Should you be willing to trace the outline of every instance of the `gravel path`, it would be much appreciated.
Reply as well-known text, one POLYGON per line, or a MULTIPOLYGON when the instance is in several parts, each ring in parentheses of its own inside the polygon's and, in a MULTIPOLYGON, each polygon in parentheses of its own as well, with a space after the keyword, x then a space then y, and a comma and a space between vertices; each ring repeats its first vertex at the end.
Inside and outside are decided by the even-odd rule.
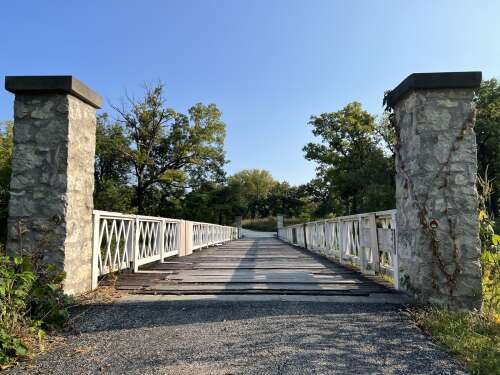
POLYGON ((395 305, 310 302, 284 302, 280 301, 262 302, 198 301, 154 301, 118 302, 113 304, 92 306, 75 324, 80 333, 69 333, 66 345, 54 349, 38 357, 29 364, 10 369, 6 374, 93 374, 97 373, 112 374, 221 374, 354 374, 358 375, 377 374, 467 374, 460 365, 426 338, 395 305))

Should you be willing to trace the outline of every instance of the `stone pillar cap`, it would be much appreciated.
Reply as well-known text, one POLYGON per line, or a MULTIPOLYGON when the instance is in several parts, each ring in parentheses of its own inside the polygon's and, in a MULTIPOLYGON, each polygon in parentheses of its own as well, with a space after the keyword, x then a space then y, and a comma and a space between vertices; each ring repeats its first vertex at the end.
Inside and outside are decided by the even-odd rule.
POLYGON ((479 87, 482 79, 482 72, 478 71, 471 71, 469 72, 446 72, 424 73, 414 73, 410 75, 397 86, 397 87, 390 91, 386 97, 385 101, 391 108, 412 90, 432 89, 465 88, 475 88, 479 87))
POLYGON ((96 108, 101 108, 102 104, 102 99, 99 95, 84 84, 75 77, 70 75, 64 76, 5 76, 5 89, 15 94, 20 93, 61 93, 70 94, 76 97, 90 105, 96 108))

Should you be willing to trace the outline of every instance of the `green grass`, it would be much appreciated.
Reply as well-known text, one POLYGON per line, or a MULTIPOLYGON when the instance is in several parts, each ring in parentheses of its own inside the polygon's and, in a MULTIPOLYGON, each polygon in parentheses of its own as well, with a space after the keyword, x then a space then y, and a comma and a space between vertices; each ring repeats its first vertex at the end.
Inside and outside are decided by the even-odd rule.
POLYGON ((462 312, 454 312, 434 307, 431 308, 419 309, 413 312, 414 317, 418 325, 426 332, 431 335, 433 340, 444 347, 462 361, 471 373, 477 375, 500 375, 500 323, 492 319, 488 319, 478 313, 462 312))
MULTIPOLYGON (((267 218, 249 219, 244 219, 242 222, 242 227, 246 229, 258 231, 273 232, 277 231, 277 222, 275 217, 265 217, 267 218)), ((284 223, 285 226, 292 225, 304 222, 304 221, 298 218, 285 218, 284 223)))
POLYGON ((268 218, 250 219, 244 219, 242 222, 242 227, 246 229, 258 231, 262 231, 269 232, 276 231, 277 225, 276 218, 272 217, 266 217, 268 218))

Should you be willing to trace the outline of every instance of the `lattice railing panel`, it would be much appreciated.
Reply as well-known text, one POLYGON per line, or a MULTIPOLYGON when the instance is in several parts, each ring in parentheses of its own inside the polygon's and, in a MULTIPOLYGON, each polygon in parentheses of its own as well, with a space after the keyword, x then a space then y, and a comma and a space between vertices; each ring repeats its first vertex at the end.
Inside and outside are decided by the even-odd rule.
POLYGON ((376 272, 389 274, 394 277, 396 288, 399 284, 399 273, 398 258, 396 246, 396 210, 354 215, 323 220, 280 228, 277 235, 283 240, 322 254, 328 256, 332 256, 342 262, 347 262, 358 265, 363 272, 370 273, 376 272))

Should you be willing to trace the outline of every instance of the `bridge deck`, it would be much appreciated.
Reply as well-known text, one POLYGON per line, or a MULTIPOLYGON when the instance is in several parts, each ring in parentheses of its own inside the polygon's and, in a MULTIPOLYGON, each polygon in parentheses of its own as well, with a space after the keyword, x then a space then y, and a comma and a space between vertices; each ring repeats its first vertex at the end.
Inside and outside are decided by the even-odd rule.
POLYGON ((144 294, 296 294, 319 295, 347 295, 366 296, 372 293, 390 293, 393 289, 372 281, 356 272, 303 250, 298 249, 273 238, 240 239, 220 246, 198 251, 190 256, 173 258, 166 262, 149 265, 138 273, 121 274, 117 281, 117 288, 144 294))

